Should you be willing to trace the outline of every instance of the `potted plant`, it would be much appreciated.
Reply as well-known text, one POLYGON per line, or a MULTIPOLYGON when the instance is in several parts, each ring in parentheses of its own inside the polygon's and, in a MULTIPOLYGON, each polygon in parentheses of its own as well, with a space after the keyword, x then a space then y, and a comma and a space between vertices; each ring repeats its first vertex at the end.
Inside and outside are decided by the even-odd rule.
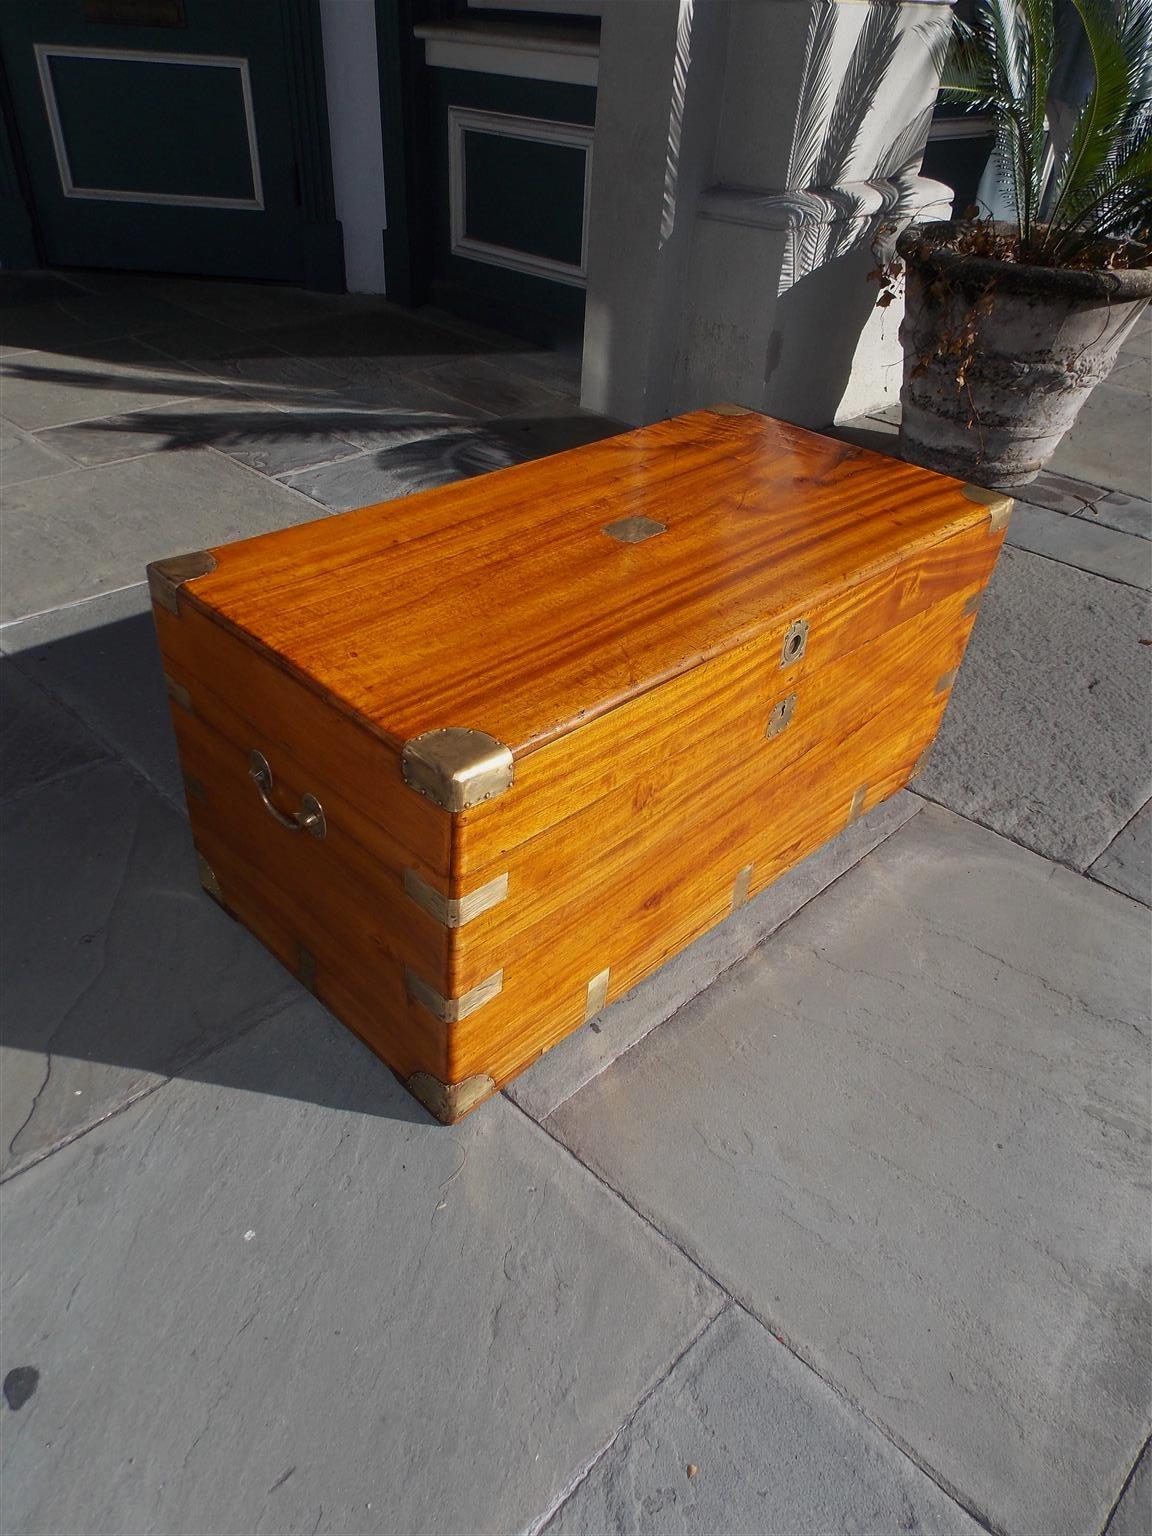
POLYGON ((1152 0, 1073 0, 1058 44, 1053 0, 978 0, 974 27, 955 22, 941 83, 941 96, 992 116, 1000 174, 1016 218, 1010 223, 974 218, 910 227, 896 241, 906 278, 901 453, 914 462, 987 485, 1013 487, 1036 478, 1073 422, 1094 385, 1108 375, 1118 351, 1152 292, 1152 0), (1062 143, 1053 143, 1049 127, 1060 120, 1052 89, 1060 59, 1081 24, 1091 64, 1091 85, 1062 143))

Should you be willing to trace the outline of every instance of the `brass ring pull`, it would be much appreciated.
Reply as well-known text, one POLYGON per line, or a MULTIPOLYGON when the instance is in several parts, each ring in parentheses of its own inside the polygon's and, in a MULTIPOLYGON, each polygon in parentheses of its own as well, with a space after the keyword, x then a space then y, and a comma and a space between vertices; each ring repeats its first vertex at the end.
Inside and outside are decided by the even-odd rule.
POLYGON ((263 754, 256 750, 251 750, 249 758, 249 773, 257 787, 264 807, 279 824, 292 831, 305 830, 312 836, 318 839, 324 838, 326 831, 326 820, 322 805, 310 794, 302 795, 300 811, 290 814, 281 811, 272 801, 273 779, 271 768, 263 754))

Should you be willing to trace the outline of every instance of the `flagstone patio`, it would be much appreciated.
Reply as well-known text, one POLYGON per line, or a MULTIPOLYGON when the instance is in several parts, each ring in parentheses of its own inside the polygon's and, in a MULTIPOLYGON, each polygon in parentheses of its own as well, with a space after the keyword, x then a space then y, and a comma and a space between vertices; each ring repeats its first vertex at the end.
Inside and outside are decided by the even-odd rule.
MULTIPOLYGON (((469 476, 620 430, 577 407, 578 362, 383 301, 228 283, 34 273, 0 277, 0 478, 3 482, 0 783, 4 860, 2 1123, 3 1527, 6 1536, 351 1536, 832 1535, 1132 1536, 1152 1530, 1152 1171, 1150 1009, 1152 870, 1152 451, 1148 316, 1046 474, 1021 499, 934 754, 924 775, 591 1023, 457 1128, 437 1127, 366 1050, 199 891, 142 575, 146 561, 469 476)), ((890 413, 844 426, 845 437, 893 451, 890 413)))

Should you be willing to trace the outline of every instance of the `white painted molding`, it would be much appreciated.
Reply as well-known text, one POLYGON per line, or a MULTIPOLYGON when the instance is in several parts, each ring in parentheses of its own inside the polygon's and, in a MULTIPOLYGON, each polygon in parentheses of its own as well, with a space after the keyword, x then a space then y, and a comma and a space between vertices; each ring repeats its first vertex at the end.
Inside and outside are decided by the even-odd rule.
POLYGON ((886 179, 848 183, 833 188, 772 192, 747 188, 713 187, 702 194, 699 206, 700 218, 784 232, 811 223, 827 224, 872 218, 896 206, 898 200, 906 212, 913 213, 952 199, 952 191, 942 183, 918 175, 909 182, 886 179))
POLYGON ((69 198, 180 206, 262 211, 264 204, 257 139, 247 58, 240 57, 90 48, 55 44, 35 44, 34 48, 40 84, 54 148, 63 196, 69 198), (55 57, 68 57, 86 60, 110 60, 201 67, 227 68, 238 71, 244 107, 253 191, 252 198, 201 196, 79 186, 74 183, 61 123, 49 61, 55 57))
POLYGON ((467 9, 475 10, 524 11, 562 15, 584 15, 599 16, 603 14, 605 0, 467 0, 467 9))
POLYGON ((453 106, 449 107, 449 159, 451 251, 453 255, 579 287, 586 287, 589 208, 593 127, 453 106), (580 263, 576 266, 537 254, 480 241, 468 235, 466 225, 466 179, 465 136, 470 131, 500 137, 576 147, 584 152, 585 164, 580 263))
POLYGON ((425 42, 425 63, 431 67, 589 86, 597 85, 599 44, 594 40, 576 39, 562 35, 551 37, 535 32, 528 34, 515 31, 429 25, 415 26, 414 35, 425 42))
POLYGON ((336 215, 343 234, 346 285, 350 292, 383 293, 387 287, 382 232, 387 222, 375 13, 372 0, 321 0, 320 8, 336 215))
POLYGON ((950 140, 966 140, 986 137, 995 130, 994 120, 988 115, 966 113, 962 117, 933 119, 928 132, 928 140, 934 142, 950 140))

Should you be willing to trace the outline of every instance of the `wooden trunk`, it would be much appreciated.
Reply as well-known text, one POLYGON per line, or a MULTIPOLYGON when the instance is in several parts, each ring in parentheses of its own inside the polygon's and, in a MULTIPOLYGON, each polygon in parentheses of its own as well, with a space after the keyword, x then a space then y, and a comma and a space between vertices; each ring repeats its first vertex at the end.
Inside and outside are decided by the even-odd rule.
POLYGON ((914 777, 935 735, 1012 507, 1008 499, 735 407, 715 407, 517 468, 151 566, 149 574, 203 884, 381 1057, 440 1120, 455 1120, 801 859, 914 777))

